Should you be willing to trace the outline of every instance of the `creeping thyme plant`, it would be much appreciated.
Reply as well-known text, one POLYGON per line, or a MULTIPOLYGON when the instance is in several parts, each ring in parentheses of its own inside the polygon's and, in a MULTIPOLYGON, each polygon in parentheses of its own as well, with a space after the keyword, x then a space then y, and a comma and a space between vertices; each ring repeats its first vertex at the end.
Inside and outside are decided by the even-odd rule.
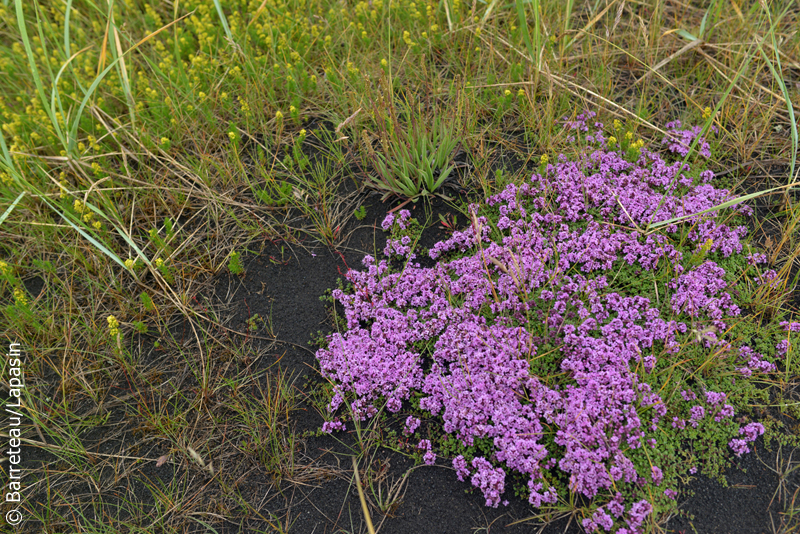
MULTIPOLYGON (((729 210, 695 215, 658 233, 645 231, 649 224, 694 214, 729 200, 729 191, 713 186, 714 173, 692 169, 678 160, 700 131, 670 124, 662 157, 622 131, 607 132, 590 111, 565 124, 575 142, 586 149, 574 160, 561 155, 521 184, 511 184, 482 203, 468 206, 472 224, 427 251, 437 265, 421 268, 406 230, 414 221, 405 209, 384 219, 383 230, 392 231, 381 261, 365 256, 363 271, 348 271, 349 289, 332 292, 343 310, 347 330, 329 335, 327 347, 316 352, 322 373, 333 384, 324 431, 344 431, 352 418, 363 421, 385 410, 405 420, 404 434, 415 436, 428 464, 445 462, 482 492, 489 507, 507 503, 514 491, 541 511, 576 503, 585 530, 637 534, 675 510, 679 484, 700 468, 708 475, 720 475, 720 458, 745 455, 766 428, 738 408, 767 395, 755 380, 775 372, 800 324, 777 320, 755 338, 747 312, 748 296, 776 276, 762 265, 767 259, 742 241, 748 230, 741 224, 751 209, 742 203, 729 210), (608 141, 613 132, 626 142, 608 141)), ((699 139, 700 157, 708 157, 708 141, 699 139)))

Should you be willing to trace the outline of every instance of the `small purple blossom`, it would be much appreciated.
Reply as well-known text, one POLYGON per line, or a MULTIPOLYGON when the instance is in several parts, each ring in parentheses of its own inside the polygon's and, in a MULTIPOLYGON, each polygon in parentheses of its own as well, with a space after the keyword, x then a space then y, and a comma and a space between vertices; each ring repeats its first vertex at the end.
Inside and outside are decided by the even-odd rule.
POLYGON ((431 466, 435 465, 436 460, 437 456, 433 451, 429 450, 423 455, 423 460, 426 465, 431 466))
POLYGON ((731 419, 734 415, 734 407, 728 404, 725 404, 714 417, 715 421, 719 422, 726 418, 731 419))
POLYGON ((714 406, 722 403, 726 400, 727 396, 725 393, 709 391, 705 392, 706 401, 710 406, 714 406))
POLYGON ((762 435, 765 431, 764 426, 760 423, 750 423, 739 429, 739 434, 744 436, 745 441, 750 442, 755 441, 758 436, 762 435))
POLYGON ((471 477, 472 485, 481 489, 486 500, 486 505, 497 508, 500 503, 500 497, 504 491, 505 473, 501 468, 493 468, 488 461, 481 457, 475 457, 472 462, 472 467, 478 471, 471 477))
POLYGON ((663 479, 663 473, 660 468, 656 466, 651 466, 651 475, 653 482, 656 486, 660 485, 663 479))
POLYGON ((347 428, 344 423, 340 421, 330 421, 323 423, 322 432, 327 433, 331 433, 335 431, 343 431, 347 428))
POLYGON ((743 454, 750 452, 750 448, 747 446, 747 442, 742 439, 735 438, 730 441, 728 445, 733 450, 737 457, 739 457, 743 454))
POLYGON ((627 521, 629 526, 635 531, 639 528, 652 511, 652 505, 645 500, 642 500, 633 504, 629 512, 629 518, 627 521))
MULTIPOLYGON (((677 120, 666 124, 667 135, 662 142, 662 144, 668 144, 667 149, 671 152, 676 153, 682 157, 687 155, 693 141, 698 137, 702 130, 702 127, 696 126, 689 129, 681 129, 681 121, 677 120)), ((700 137, 698 143, 699 153, 706 158, 711 158, 710 146, 704 137, 700 137)))
POLYGON ((388 231, 391 227, 395 219, 395 214, 390 212, 385 218, 382 223, 381 227, 384 231, 388 231))
POLYGON ((403 434, 409 435, 413 434, 420 425, 420 419, 410 416, 406 419, 403 434))
POLYGON ((453 467, 456 471, 458 480, 463 481, 465 476, 469 476, 470 472, 465 459, 461 454, 453 459, 452 463, 453 467))
POLYGON ((705 417, 705 408, 701 406, 697 405, 690 408, 690 417, 691 423, 694 428, 697 428, 699 421, 705 417))
POLYGON ((600 506, 594 513, 591 518, 587 518, 582 521, 582 525, 587 532, 595 532, 601 529, 606 531, 610 531, 613 525, 613 519, 600 506))

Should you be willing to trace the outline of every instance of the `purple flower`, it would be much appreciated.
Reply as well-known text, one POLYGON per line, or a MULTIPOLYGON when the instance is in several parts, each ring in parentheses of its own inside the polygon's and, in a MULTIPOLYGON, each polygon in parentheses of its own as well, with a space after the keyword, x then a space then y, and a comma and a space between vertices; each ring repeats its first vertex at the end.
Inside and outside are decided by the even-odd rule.
POLYGON ((331 433, 335 431, 344 431, 346 428, 344 422, 338 421, 330 421, 323 423, 322 432, 327 433, 331 433))
POLYGON ((697 405, 690 408, 690 415, 691 423, 694 428, 697 428, 699 421, 705 417, 705 409, 701 406, 697 405))
POLYGON ((716 392, 710 391, 705 392, 706 397, 706 401, 709 405, 714 406, 723 403, 727 397, 725 393, 716 392))
POLYGON ((437 455, 430 450, 429 450, 424 454, 423 459, 426 465, 430 466, 435 465, 435 460, 436 462, 437 455))
POLYGON ((651 466, 651 476, 653 481, 656 486, 660 485, 663 479, 663 473, 660 468, 656 466, 651 466))
POLYGON ((714 417, 715 421, 719 422, 725 418, 732 418, 734 414, 734 410, 731 405, 725 404, 714 417))
POLYGON ((619 518, 624 514, 625 508, 623 502, 623 497, 621 493, 617 492, 615 496, 606 506, 606 507, 615 517, 619 518))
POLYGON ((735 438, 730 441, 728 445, 733 450, 737 457, 740 457, 742 454, 751 452, 749 448, 746 441, 742 439, 737 439, 735 438))
POLYGON ((390 229, 394 221, 395 217, 393 213, 389 213, 385 218, 382 223, 381 226, 384 231, 386 231, 390 229))
POLYGON ((409 435, 413 434, 420 425, 420 419, 410 416, 406 419, 405 426, 403 432, 404 434, 409 435))
POLYGON ((467 467, 467 463, 463 456, 459 455, 453 459, 452 463, 453 467, 456 471, 458 480, 463 481, 465 476, 469 476, 470 472, 469 468, 467 467))
POLYGON ((652 511, 652 505, 645 500, 638 501, 632 505, 628 515, 629 519, 627 520, 628 524, 634 531, 638 529, 652 511))
POLYGON ((608 531, 610 531, 613 526, 613 519, 600 506, 594 513, 591 518, 585 518, 582 522, 584 529, 588 532, 595 532, 601 529, 608 531))
MULTIPOLYGON (((667 134, 661 144, 668 144, 668 150, 681 156, 686 156, 692 143, 699 135, 703 127, 697 126, 687 129, 681 129, 681 122, 677 120, 666 124, 667 134)), ((699 149, 699 153, 706 158, 711 158, 710 147, 705 138, 700 137, 698 143, 699 149)))
POLYGON ((753 442, 758 436, 762 435, 765 431, 764 426, 760 423, 750 423, 739 429, 739 434, 744 436, 744 440, 747 442, 753 442))
POLYGON ((486 506, 498 507, 500 501, 500 497, 504 491, 505 472, 499 468, 493 468, 489 462, 481 457, 477 457, 472 460, 472 465, 477 471, 472 477, 471 481, 473 486, 480 488, 486 500, 486 506))

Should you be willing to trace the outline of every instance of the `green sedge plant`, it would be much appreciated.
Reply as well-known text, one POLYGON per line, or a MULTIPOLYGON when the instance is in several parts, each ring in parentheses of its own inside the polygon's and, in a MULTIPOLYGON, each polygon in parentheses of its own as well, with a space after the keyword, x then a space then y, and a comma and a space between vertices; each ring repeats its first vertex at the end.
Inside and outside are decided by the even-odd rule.
POLYGON ((375 171, 375 175, 370 174, 368 180, 370 186, 384 193, 383 198, 395 195, 415 202, 421 197, 436 195, 443 196, 438 190, 455 169, 452 160, 453 153, 460 142, 452 122, 444 120, 440 115, 430 118, 423 115, 419 106, 415 107, 404 101, 397 106, 393 105, 378 108, 374 113, 378 130, 378 148, 373 147, 371 141, 366 141, 365 149, 375 171), (406 120, 401 122, 400 115, 406 120))

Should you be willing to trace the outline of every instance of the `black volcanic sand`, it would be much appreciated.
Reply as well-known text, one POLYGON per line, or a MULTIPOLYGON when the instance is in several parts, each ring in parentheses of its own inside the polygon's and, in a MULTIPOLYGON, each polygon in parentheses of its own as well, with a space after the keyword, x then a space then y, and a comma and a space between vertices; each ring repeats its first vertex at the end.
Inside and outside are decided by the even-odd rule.
MULTIPOLYGON (((235 314, 228 327, 247 333, 247 318, 253 315, 270 318, 274 334, 280 342, 271 349, 263 366, 278 362, 282 370, 294 374, 297 386, 307 389, 314 386, 315 370, 314 347, 308 342, 319 331, 330 332, 332 326, 326 304, 319 299, 351 268, 361 270, 361 260, 366 253, 380 259, 387 235, 379 227, 391 205, 382 203, 374 196, 363 200, 368 215, 362 222, 352 218, 344 230, 350 239, 336 250, 320 245, 265 244, 259 254, 245 258, 245 276, 220 275, 215 287, 217 302, 227 304, 235 314)), ((576 518, 562 518, 547 525, 540 532, 541 522, 513 523, 531 516, 535 512, 526 502, 507 491, 508 507, 487 508, 479 490, 472 491, 469 482, 459 482, 448 461, 440 458, 435 466, 420 465, 410 472, 402 499, 385 515, 373 507, 372 520, 382 534, 468 534, 476 532, 519 533, 581 533, 576 518)), ((780 483, 776 470, 776 450, 764 451, 763 438, 758 438, 756 452, 743 456, 728 473, 729 488, 724 488, 719 482, 698 476, 678 496, 681 514, 666 521, 666 532, 710 534, 741 533, 771 533, 782 521, 783 506, 774 494, 780 483)), ((352 432, 301 438, 299 460, 321 468, 327 465, 339 473, 300 484, 282 483, 280 496, 265 506, 278 517, 289 517, 289 532, 305 533, 367 532, 355 486, 345 475, 352 476, 352 432)), ((408 457, 387 449, 378 449, 372 465, 386 467, 386 485, 398 480, 414 463, 408 457)), ((440 225, 438 214, 456 214, 462 228, 467 218, 437 199, 432 202, 431 226, 424 231, 420 246, 427 248, 448 236, 440 225)), ((306 404, 291 417, 298 434, 319 428, 323 421, 317 410, 306 404)), ((225 532, 269 531, 265 523, 228 525, 225 532)), ((784 494, 790 503, 799 481, 795 475, 784 479, 784 494)), ((424 202, 404 206, 423 224, 426 219, 424 202)), ((275 493, 261 480, 249 484, 259 492, 275 493)), ((419 258, 423 265, 433 263, 427 258, 419 258)))

